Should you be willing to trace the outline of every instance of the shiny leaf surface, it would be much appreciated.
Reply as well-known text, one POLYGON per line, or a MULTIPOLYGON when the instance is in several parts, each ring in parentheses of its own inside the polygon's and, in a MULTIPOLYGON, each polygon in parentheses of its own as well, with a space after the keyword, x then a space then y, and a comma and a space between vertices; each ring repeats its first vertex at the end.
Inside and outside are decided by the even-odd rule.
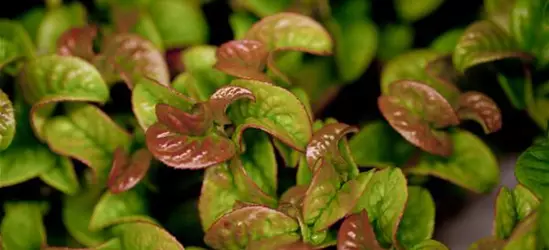
POLYGON ((111 171, 109 175, 108 186, 111 193, 115 194, 127 191, 137 185, 146 175, 152 160, 152 154, 146 149, 142 148, 133 153, 131 157, 121 148, 117 148, 114 153, 111 171))
POLYGON ((360 249, 377 250, 382 250, 382 248, 377 241, 375 233, 373 228, 368 217, 368 213, 364 210, 358 214, 354 214, 346 218, 343 223, 339 230, 338 235, 338 241, 337 250, 356 250, 360 249))
POLYGON ((245 88, 240 87, 236 86, 224 86, 226 87, 219 88, 210 98, 208 102, 209 105, 212 110, 213 115, 216 122, 221 125, 224 125, 232 123, 226 114, 226 111, 229 105, 239 99, 248 99, 255 102, 255 97, 251 91, 245 88))
POLYGON ((223 44, 217 49, 216 53, 217 61, 215 67, 220 70, 228 74, 239 78, 263 81, 268 82, 272 81, 263 73, 266 62, 268 52, 261 42, 253 40, 235 40, 223 44))
POLYGON ((314 133, 311 140, 308 144, 306 150, 307 165, 312 169, 315 169, 315 166, 318 161, 329 154, 331 154, 331 157, 336 157, 343 160, 341 155, 339 151, 339 142, 346 134, 358 132, 358 128, 341 123, 335 123, 326 125, 319 130, 314 133))
POLYGON ((502 127, 502 122, 501 113, 496 103, 489 97, 479 92, 474 91, 470 91, 464 93, 460 95, 459 102, 459 107, 457 111, 459 118, 463 120, 468 119, 474 120, 481 124, 486 134, 487 133, 492 133, 497 131, 502 127))
POLYGON ((12 143, 14 136, 16 132, 16 123, 14 111, 13 106, 7 94, 0 90, 0 151, 6 149, 12 143))

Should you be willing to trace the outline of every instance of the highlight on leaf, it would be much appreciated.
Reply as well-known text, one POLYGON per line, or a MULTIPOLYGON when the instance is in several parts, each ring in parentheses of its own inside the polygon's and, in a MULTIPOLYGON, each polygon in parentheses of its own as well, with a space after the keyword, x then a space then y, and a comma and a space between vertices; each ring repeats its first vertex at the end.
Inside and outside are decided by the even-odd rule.
POLYGON ((502 123, 501 113, 497 105, 491 98, 487 96, 482 93, 474 91, 470 91, 464 93, 460 95, 459 100, 459 108, 457 109, 457 113, 460 119, 463 120, 469 119, 474 120, 481 124, 483 128, 485 133, 492 133, 497 131, 501 129, 502 123))
POLYGON ((226 113, 227 107, 232 103, 240 99, 248 99, 251 101, 255 101, 255 97, 251 91, 245 88, 236 86, 224 86, 226 87, 219 88, 210 98, 208 102, 213 115, 214 120, 219 124, 222 125, 230 124, 231 122, 226 113))
POLYGON ((5 150, 13 142, 14 136, 16 132, 16 123, 14 109, 12 104, 7 94, 0 90, 0 151, 5 150))
POLYGON ((215 68, 228 74, 239 78, 257 80, 267 82, 272 82, 263 72, 268 54, 267 50, 261 42, 254 40, 234 40, 223 44, 217 49, 216 53, 217 61, 215 65, 215 68))
POLYGON ((343 160, 340 152, 339 151, 339 142, 346 134, 358 132, 358 128, 341 123, 335 123, 331 124, 327 124, 319 130, 314 133, 311 140, 307 146, 306 151, 307 165, 312 169, 316 169, 316 165, 317 161, 324 157, 328 154, 336 160, 343 160))
POLYGON ((115 194, 129 190, 139 183, 146 175, 152 160, 152 154, 146 149, 142 148, 133 153, 131 157, 125 152, 123 148, 120 147, 115 150, 113 160, 112 167, 109 175, 108 186, 110 191, 115 194))
POLYGON ((85 26, 83 27, 78 27, 72 28, 64 32, 61 36, 57 42, 57 54, 64 56, 74 56, 82 58, 87 61, 92 61, 95 55, 93 48, 93 43, 96 36, 97 36, 98 30, 96 26, 85 26))
POLYGON ((337 244, 338 250, 356 250, 360 249, 381 250, 383 249, 379 244, 376 238, 375 232, 372 226, 368 217, 366 210, 362 210, 360 213, 351 215, 345 219, 338 232, 338 242, 337 244))
POLYGON ((212 125, 212 114, 210 109, 207 105, 200 103, 196 104, 190 114, 167 104, 156 104, 155 112, 159 122, 170 129, 170 130, 184 135, 199 136, 204 134, 212 125))

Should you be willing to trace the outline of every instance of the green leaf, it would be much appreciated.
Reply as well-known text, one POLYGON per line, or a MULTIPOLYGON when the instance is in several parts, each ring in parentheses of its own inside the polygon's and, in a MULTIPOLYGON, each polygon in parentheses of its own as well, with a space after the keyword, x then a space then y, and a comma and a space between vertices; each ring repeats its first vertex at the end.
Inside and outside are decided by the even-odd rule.
POLYGON ((5 217, 4 216, 0 225, 0 233, 2 236, 2 244, 6 250, 19 250, 40 249, 42 245, 46 243, 46 230, 42 218, 48 209, 48 205, 46 203, 38 202, 8 202, 4 204, 5 217))
POLYGON ((121 248, 121 244, 119 239, 114 238, 104 243, 92 248, 78 248, 58 247, 54 247, 50 246, 44 247, 41 249, 46 250, 93 250, 120 250, 121 248))
POLYGON ((517 0, 511 12, 510 23, 510 30, 512 35, 522 49, 536 55, 538 66, 545 67, 549 61, 549 49, 548 38, 549 38, 547 10, 548 6, 546 1, 540 0, 517 0))
POLYGON ((125 222, 127 223, 117 224, 113 229, 113 234, 119 238, 123 249, 141 249, 145 250, 162 249, 184 250, 184 248, 177 240, 177 239, 168 232, 157 225, 147 222, 125 222))
POLYGON ((299 160, 299 163, 296 178, 296 183, 299 185, 308 185, 311 183, 313 174, 311 170, 308 166, 306 159, 304 155, 302 155, 299 160))
POLYGON ((12 143, 16 130, 16 123, 14 111, 12 104, 8 96, 4 92, 0 90, 0 147, 0 151, 5 150, 12 143))
POLYGON ((364 249, 373 250, 382 250, 382 249, 378 242, 373 228, 368 217, 368 213, 364 210, 358 214, 354 214, 346 218, 340 228, 338 234, 338 249, 358 249, 359 246, 364 249))
POLYGON ((423 0, 419 1, 405 0, 395 0, 394 2, 396 11, 398 16, 404 20, 410 22, 414 22, 419 20, 427 16, 436 10, 436 9, 443 4, 444 0, 423 0))
POLYGON ((548 239, 549 233, 549 201, 546 199, 542 201, 538 211, 539 216, 538 214, 539 232, 538 239, 542 239, 541 240, 545 246, 549 246, 549 237, 548 239))
POLYGON ((500 27, 507 31, 511 30, 510 29, 510 21, 511 13, 515 6, 516 0, 503 0, 505 1, 497 0, 484 0, 484 7, 486 14, 487 18, 495 23, 500 27))
POLYGON ((468 27, 460 38, 453 54, 453 63, 458 71, 463 72, 470 68, 480 64, 491 62, 508 58, 516 58, 526 60, 530 59, 531 56, 521 51, 519 47, 509 34, 492 22, 484 20, 474 23, 468 27))
POLYGON ((214 46, 210 45, 199 45, 197 46, 193 46, 181 52, 182 56, 181 58, 185 67, 185 70, 192 73, 200 70, 209 69, 213 68, 217 61, 216 51, 219 49, 214 46))
POLYGON ((80 3, 72 3, 61 7, 53 9, 47 11, 38 28, 36 36, 36 41, 39 51, 47 53, 51 53, 56 51, 57 43, 58 40, 65 31, 71 28, 85 25, 87 21, 87 16, 85 7, 80 3))
POLYGON ((431 238, 434 231, 435 217, 435 205, 432 197, 427 189, 417 186, 408 186, 408 198, 405 210, 398 228, 397 235, 398 244, 406 249, 414 249, 419 244, 431 238))
POLYGON ((450 249, 438 241, 432 240, 426 240, 410 248, 410 250, 448 250, 450 249))
POLYGON ((236 210, 225 215, 212 225, 205 235, 204 240, 209 246, 215 249, 245 249, 250 242, 266 239, 282 235, 295 234, 299 229, 298 223, 292 218, 278 211, 262 206, 248 206, 236 210))
POLYGON ((473 243, 473 244, 469 246, 468 250, 503 250, 506 243, 505 241, 492 236, 489 237, 485 238, 484 238, 477 241, 473 243))
POLYGON ((104 193, 96 204, 90 220, 89 229, 93 231, 98 231, 121 222, 122 221, 137 221, 144 220, 143 216, 147 214, 148 208, 148 202, 143 195, 143 190, 133 189, 122 193, 114 194, 112 192, 108 191, 104 193))
MULTIPOLYGON (((47 147, 35 141, 29 141, 26 143, 18 143, 11 146, 6 150, 0 153, 0 187, 11 186, 28 180, 38 176, 48 170, 54 168, 57 163, 55 155, 49 151, 47 147)), ((25 133, 22 130, 21 133, 25 133)))
POLYGON ((0 69, 4 68, 7 65, 19 58, 23 56, 18 50, 18 48, 16 44, 5 38, 1 36, 0 37, 0 69))
POLYGON ((472 191, 481 193, 490 191, 499 181, 499 169, 497 161, 495 157, 488 146, 483 143, 481 139, 469 132, 461 130, 459 130, 451 134, 451 138, 453 142, 453 154, 446 158, 425 154, 420 157, 419 162, 416 166, 405 170, 411 173, 423 175, 433 175, 456 184, 472 191))
POLYGON ((408 25, 398 24, 389 24, 381 28, 380 33, 379 40, 378 44, 383 45, 378 47, 377 56, 383 61, 387 61, 403 53, 412 47, 413 43, 414 35, 414 31, 412 27, 408 25))
POLYGON ((147 9, 162 39, 166 49, 206 43, 208 39, 208 26, 204 15, 198 6, 188 1, 159 0, 155 1, 151 1, 147 9))
POLYGON ((137 4, 137 6, 123 6, 125 7, 116 6, 112 11, 111 17, 116 28, 119 33, 133 33, 138 35, 144 38, 152 43, 155 47, 161 51, 165 50, 164 44, 162 39, 157 28, 154 23, 149 13, 137 4))
POLYGON ((0 37, 8 41, 17 46, 17 54, 25 57, 26 58, 30 58, 34 57, 35 52, 35 48, 31 39, 29 35, 21 24, 12 20, 2 19, 0 22, 0 37))
POLYGON ((457 112, 460 119, 463 120, 473 120, 477 122, 482 126, 485 133, 487 134, 495 132, 501 129, 502 125, 502 121, 501 114, 500 110, 495 102, 491 98, 487 96, 482 93, 475 91, 467 91, 469 92, 462 93, 459 98, 459 104, 457 112))
POLYGON ((231 27, 232 31, 234 35, 234 39, 240 39, 244 38, 247 32, 258 19, 253 15, 249 13, 236 11, 236 12, 231 13, 229 16, 229 23, 231 27))
POLYGON ((263 192, 271 196, 276 197, 277 185, 277 165, 275 155, 274 148, 267 134, 258 130, 247 130, 244 135, 244 140, 246 144, 246 150, 240 157, 244 170, 263 192))
MULTIPOLYGON (((37 32, 42 21, 47 11, 43 8, 33 8, 23 13, 23 15, 19 18, 19 21, 27 32, 31 39, 31 41, 36 41, 37 32)), ((31 42, 31 46, 33 46, 32 44, 31 42)))
POLYGON ((150 79, 145 78, 140 80, 132 91, 132 109, 141 127, 146 131, 148 127, 155 123, 157 119, 155 112, 155 105, 161 103, 167 104, 188 112, 194 103, 194 101, 179 93, 175 90, 168 86, 164 86, 150 79))
POLYGON ((526 105, 525 96, 525 81, 524 77, 520 77, 508 75, 506 75, 504 71, 497 74, 498 82, 504 91, 506 95, 511 103, 515 108, 520 110, 524 109, 526 105))
POLYGON ((264 17, 276 14, 277 13, 282 12, 288 8, 291 4, 291 0, 267 1, 269 0, 237 0, 238 4, 243 8, 247 10, 260 17, 264 17))
POLYGON ((41 179, 49 185, 52 186, 68 195, 73 195, 77 193, 79 189, 79 185, 77 176, 75 172, 73 164, 69 158, 65 157, 57 157, 55 165, 51 168, 43 172, 40 176, 41 179))
POLYGON ((57 102, 68 101, 76 101, 104 103, 109 99, 109 90, 98 71, 92 65, 80 58, 54 55, 48 55, 39 57, 25 64, 18 80, 26 100, 29 104, 33 105, 31 116, 33 129, 38 138, 43 139, 43 127, 47 119, 52 113, 57 102))
MULTIPOLYGON (((306 152, 307 163, 310 168, 314 170, 316 169, 317 162, 324 158, 324 159, 336 161, 339 163, 344 163, 341 165, 348 165, 340 152, 340 140, 342 144, 345 144, 345 135, 352 133, 356 133, 358 129, 343 123, 333 123, 324 125, 320 130, 315 131, 311 140, 307 145, 306 152)), ((349 178, 354 178, 358 173, 358 169, 353 167, 343 166, 348 168, 342 169, 337 168, 338 172, 343 176, 342 180, 346 180, 349 178)), ((336 164, 336 166, 340 164, 336 164)))
POLYGON ((236 135, 236 141, 240 141, 242 131, 248 128, 258 128, 272 135, 284 143, 298 150, 303 151, 310 140, 312 136, 311 123, 309 116, 304 106, 295 95, 284 89, 267 83, 250 80, 234 80, 230 85, 249 89, 255 97, 255 102, 248 100, 238 100, 231 105, 228 110, 228 114, 231 120, 238 126, 235 131, 236 135))
POLYGON ((510 237, 512 232, 517 224, 529 215, 535 210, 536 210, 540 202, 528 189, 521 185, 517 185, 514 190, 510 190, 506 187, 502 187, 499 192, 496 201, 495 211, 494 234, 497 237, 504 240, 510 237))
POLYGON ((538 237, 537 237, 540 224, 538 220, 540 214, 534 213, 525 218, 520 224, 519 223, 508 240, 507 243, 503 249, 506 250, 534 250, 542 248, 541 242, 538 242, 538 237))
POLYGON ((465 31, 464 29, 459 28, 457 29, 453 29, 445 32, 440 35, 434 40, 431 43, 429 47, 435 51, 439 52, 440 53, 452 53, 454 50, 460 38, 465 31))
POLYGON ((387 247, 394 243, 393 239, 395 239, 400 221, 405 209, 406 202, 408 198, 408 193, 406 179, 401 170, 397 168, 386 168, 375 173, 369 182, 358 202, 353 210, 355 214, 366 208, 370 222, 374 229, 377 239, 382 247, 387 247))
POLYGON ((395 167, 401 167, 408 161, 416 149, 401 136, 388 124, 383 121, 374 121, 363 126, 357 134, 350 138, 349 145, 354 159, 359 166, 364 166, 368 167, 372 166, 381 168, 390 166, 395 167))
POLYGON ((543 142, 532 145, 524 152, 518 158, 515 169, 515 175, 518 181, 537 196, 543 199, 549 186, 546 176, 549 171, 549 144, 546 139, 543 142))
POLYGON ((98 175, 100 183, 106 180, 114 151, 118 147, 129 148, 131 142, 131 138, 129 134, 121 128, 97 107, 89 104, 79 103, 66 104, 66 116, 58 116, 48 120, 44 127, 44 133, 45 139, 52 150, 63 155, 75 158, 87 165, 98 175), (71 140, 66 140, 62 138, 71 138, 71 140))

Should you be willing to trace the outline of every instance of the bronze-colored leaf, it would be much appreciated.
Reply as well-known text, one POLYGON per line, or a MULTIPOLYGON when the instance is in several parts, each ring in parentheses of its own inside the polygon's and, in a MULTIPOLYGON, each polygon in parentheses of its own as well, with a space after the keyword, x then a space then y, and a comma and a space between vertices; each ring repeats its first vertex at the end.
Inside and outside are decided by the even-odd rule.
POLYGON ((120 147, 115 150, 111 171, 109 175, 108 185, 109 189, 112 193, 120 193, 128 190, 132 188, 144 178, 149 168, 152 157, 151 153, 146 149, 143 148, 136 151, 130 158, 123 149, 120 147))
POLYGON ((171 167, 181 169, 199 169, 208 167, 228 160, 234 156, 236 152, 235 146, 232 141, 215 133, 209 134, 203 137, 198 137, 186 135, 182 135, 171 131, 165 126, 159 123, 154 124, 146 130, 146 137, 147 147, 156 158, 165 164, 171 167))
POLYGON ((245 79, 260 80, 258 81, 272 82, 263 72, 268 54, 268 52, 261 42, 254 40, 234 40, 223 44, 217 49, 216 54, 217 60, 215 67, 221 71, 233 76, 245 79))
POLYGON ((383 250, 383 249, 378 242, 373 228, 369 221, 368 215, 366 210, 362 210, 359 214, 354 214, 346 218, 343 223, 338 232, 337 249, 340 250, 368 249, 369 250, 383 250))
POLYGON ((278 210, 292 217, 302 220, 302 215, 301 211, 305 197, 308 187, 307 185, 297 185, 299 186, 294 186, 287 190, 280 198, 279 203, 278 210))
POLYGON ((336 159, 343 160, 339 152, 338 142, 347 134, 350 133, 358 132, 358 128, 341 123, 334 123, 332 124, 328 124, 323 127, 319 130, 314 133, 312 138, 307 147, 306 151, 307 163, 310 169, 315 169, 316 162, 324 156, 328 153, 332 153, 332 157, 337 157, 336 159))
MULTIPOLYGON (((425 72, 432 78, 438 82, 439 88, 444 90, 449 93, 456 93, 451 95, 449 94, 445 95, 446 98, 454 97, 455 96, 457 97, 460 92, 459 88, 457 86, 459 82, 460 74, 454 67, 451 55, 444 55, 446 56, 441 56, 428 62, 425 67, 425 72)), ((455 98, 450 98, 453 100, 447 100, 453 106, 457 104, 455 98)))
POLYGON ((493 236, 491 236, 479 240, 475 242, 471 245, 469 246, 468 250, 503 250, 506 244, 506 241, 493 236))
POLYGON ((208 106, 200 103, 195 106, 195 112, 190 114, 167 104, 158 104, 155 106, 155 110, 159 123, 160 123, 166 126, 172 131, 185 135, 197 136, 202 135, 212 126, 212 115, 208 106))
POLYGON ((227 117, 226 112, 227 107, 233 102, 239 99, 246 98, 255 101, 255 97, 251 91, 245 88, 236 86, 225 86, 220 88, 215 92, 213 93, 208 102, 209 105, 212 111, 213 117, 216 122, 221 125, 231 124, 231 120, 227 117))
POLYGON ((380 96, 378 99, 378 105, 382 114, 392 127, 411 143, 430 153, 448 157, 452 152, 452 145, 450 137, 444 132, 435 129, 459 124, 459 119, 451 105, 434 89, 417 81, 401 80, 390 85, 389 96, 380 96))
POLYGON ((486 134, 495 132, 501 129, 502 123, 501 112, 497 105, 491 98, 487 96, 482 93, 474 91, 470 91, 464 93, 460 95, 459 99, 459 103, 458 114, 459 118, 463 120, 468 119, 474 120, 481 124, 486 134))
POLYGON ((93 48, 93 41, 97 35, 97 26, 86 26, 84 27, 78 27, 70 29, 64 32, 61 36, 57 42, 57 54, 65 56, 76 56, 84 59, 88 61, 91 61, 95 55, 93 48))

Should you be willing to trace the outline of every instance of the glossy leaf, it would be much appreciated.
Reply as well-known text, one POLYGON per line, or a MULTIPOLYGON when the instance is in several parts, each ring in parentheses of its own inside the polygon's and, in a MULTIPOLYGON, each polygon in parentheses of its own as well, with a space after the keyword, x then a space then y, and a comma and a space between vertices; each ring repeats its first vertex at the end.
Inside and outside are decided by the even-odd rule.
POLYGON ((140 222, 128 222, 116 225, 113 229, 113 234, 117 236, 120 240, 122 249, 163 249, 184 250, 184 248, 177 240, 177 239, 168 232, 157 225, 149 222, 140 222))
POLYGON ((547 237, 549 234, 549 205, 549 201, 545 200, 543 200, 540 205, 538 211, 539 216, 538 214, 539 231, 538 238, 540 238, 543 243, 546 247, 549 243, 549 239, 547 237))
POLYGON ((244 137, 246 145, 246 151, 240 155, 240 159, 245 172, 264 193, 272 197, 277 197, 277 165, 274 148, 267 134, 258 130, 250 130, 245 132, 244 137))
POLYGON ((2 245, 8 250, 40 249, 42 245, 46 243, 46 230, 42 218, 48 209, 47 203, 33 202, 24 202, 20 201, 16 202, 11 201, 4 204, 4 210, 5 214, 0 225, 0 233, 2 236, 2 245))
POLYGON ((387 247, 393 243, 396 237, 399 224, 404 212, 408 194, 406 179, 400 169, 396 168, 389 168, 376 172, 366 186, 363 194, 357 203, 353 211, 357 213, 365 209, 368 213, 369 220, 374 229, 378 241, 382 247, 387 247))
POLYGON ((6 149, 12 143, 16 130, 16 123, 14 111, 12 104, 8 96, 2 91, 0 91, 0 151, 6 149))
POLYGON ((426 240, 412 247, 411 250, 448 250, 450 249, 438 241, 432 240, 426 240))
POLYGON ((316 169, 315 164, 321 159, 328 156, 341 158, 342 157, 339 151, 339 142, 346 134, 359 132, 357 128, 341 123, 335 123, 326 125, 319 130, 314 133, 311 140, 308 144, 306 150, 306 154, 307 162, 308 166, 312 169, 316 169))
POLYGON ((546 140, 541 143, 538 143, 531 146, 524 152, 518 158, 515 169, 515 175, 518 181, 537 196, 543 199, 549 186, 549 183, 545 177, 549 171, 548 157, 549 153, 549 144, 546 140))
POLYGON ((469 26, 461 37, 455 49, 453 56, 453 61, 456 69, 462 72, 474 66, 485 63, 510 58, 517 58, 525 60, 531 59, 529 55, 521 51, 515 41, 503 30, 495 24, 489 21, 479 21, 469 26))
POLYGON ((359 166, 364 166, 368 167, 372 166, 381 168, 386 167, 399 167, 405 164, 416 150, 416 148, 409 143, 388 124, 383 121, 374 121, 363 126, 357 134, 351 137, 349 144, 353 158, 359 166))
POLYGON ((17 54, 23 55, 26 58, 30 58, 34 57, 35 52, 35 48, 31 39, 29 35, 23 26, 19 23, 11 20, 4 19, 0 21, 0 37, 8 41, 17 46, 17 54))
POLYGON ((520 47, 526 50, 531 50, 540 42, 547 43, 543 41, 538 41, 538 39, 544 39, 546 34, 548 33, 543 26, 547 25, 545 19, 547 4, 545 1, 537 0, 530 0, 526 1, 522 0, 516 0, 510 12, 510 32, 517 42, 520 47))
POLYGON ((80 3, 71 3, 73 4, 68 4, 61 7, 49 10, 46 12, 38 28, 36 36, 36 42, 37 46, 40 51, 52 53, 56 51, 57 46, 57 42, 64 32, 74 27, 84 26, 86 23, 87 16, 85 7, 80 3))
POLYGON ((212 115, 208 106, 201 104, 196 105, 193 109, 192 113, 188 113, 166 104, 157 104, 155 108, 155 112, 160 124, 164 125, 170 130, 184 135, 199 136, 203 135, 212 125, 212 115))
POLYGON ((255 101, 255 97, 251 91, 245 88, 234 86, 224 86, 226 87, 219 88, 209 99, 208 103, 212 111, 215 120, 218 124, 223 125, 229 124, 231 123, 230 119, 226 116, 226 111, 229 105, 239 99, 248 99, 251 101, 255 101))
POLYGON ((383 249, 377 241, 375 233, 373 228, 368 217, 368 213, 364 210, 358 214, 354 214, 346 218, 340 228, 338 234, 338 250, 351 250, 358 249, 379 250, 383 249))
POLYGON ((488 19, 492 21, 498 25, 498 26, 507 31, 510 31, 510 19, 512 10, 515 6, 516 0, 507 0, 503 1, 495 0, 484 0, 484 8, 488 19))
POLYGON ((242 131, 248 128, 257 128, 265 131, 290 146, 301 151, 305 150, 306 144, 310 141, 312 134, 309 117, 303 104, 295 96, 285 89, 266 83, 250 80, 234 80, 230 86, 234 86, 249 89, 255 97, 255 102, 248 100, 238 100, 231 105, 228 110, 228 116, 237 126, 235 133, 237 136, 235 141, 240 141, 242 131))
POLYGON ((195 101, 179 93, 175 90, 167 86, 164 86, 157 82, 151 79, 142 79, 134 88, 132 92, 132 109, 141 127, 145 131, 157 121, 155 110, 156 105, 160 103, 168 104, 184 111, 189 111, 192 107, 195 101))
POLYGON ((74 166, 70 159, 66 157, 57 157, 57 161, 53 167, 43 172, 40 177, 44 182, 51 186, 52 186, 68 195, 73 195, 77 193, 79 189, 79 184, 77 176, 74 169, 74 166))
POLYGON ((434 50, 440 53, 452 53, 457 45, 458 41, 464 32, 465 30, 461 28, 457 28, 459 29, 452 29, 443 33, 436 38, 436 39, 432 41, 429 47, 434 50))
POLYGON ((449 157, 445 158, 433 155, 425 154, 421 156, 417 165, 406 170, 411 173, 423 175, 433 175, 478 193, 487 192, 497 185, 499 178, 499 169, 497 161, 495 157, 488 146, 481 141, 483 140, 468 132, 459 130, 451 134, 451 138, 453 142, 454 151, 449 157))
POLYGON ((146 77, 166 86, 170 84, 170 78, 168 68, 163 55, 151 42, 133 34, 119 34, 108 38, 103 42, 102 53, 95 63, 109 82, 113 82, 119 79, 117 77, 109 80, 110 76, 118 74, 122 78, 131 89, 139 82, 141 78, 146 77))
POLYGON ((86 26, 84 27, 76 27, 65 31, 57 41, 57 54, 65 56, 74 56, 82 58, 90 62, 96 54, 93 50, 93 42, 97 35, 97 26, 86 26))
POLYGON ((444 0, 424 0, 417 2, 418 1, 402 0, 395 0, 395 9, 397 13, 402 19, 406 21, 413 22, 421 19, 427 16, 436 10, 440 6, 441 6, 444 0))
POLYGON ((225 215, 215 222, 206 233, 204 240, 210 247, 217 249, 243 249, 252 241, 283 235, 295 233, 299 227, 298 223, 292 218, 278 211, 261 206, 249 206, 234 211, 225 215))
POLYGON ((97 231, 114 225, 122 221, 137 220, 135 221, 145 220, 142 215, 146 215, 148 210, 148 203, 141 191, 137 189, 133 189, 126 192, 118 194, 114 194, 108 191, 103 194, 95 206, 90 220, 89 229, 93 231, 97 231))
POLYGON ((272 81, 263 73, 265 66, 268 53, 265 47, 261 42, 253 40, 234 40, 223 44, 217 49, 216 53, 217 61, 215 65, 216 68, 228 74, 239 78, 263 81, 268 82, 272 81))
POLYGON ((514 190, 510 190, 506 187, 502 187, 499 192, 496 201, 495 210, 494 231, 494 235, 500 239, 505 239, 509 238, 516 225, 534 211, 539 206, 539 200, 531 192, 521 185, 517 185, 514 190))
POLYGON ((452 151, 452 144, 451 140, 447 134, 435 129, 459 124, 458 118, 452 106, 437 92, 428 86, 418 82, 405 80, 391 84, 390 96, 380 96, 378 99, 378 106, 381 112, 390 125, 408 141, 418 147, 430 153, 445 156, 451 155, 452 151))
POLYGON ((433 235, 435 223, 435 205, 432 197, 428 190, 418 186, 408 186, 408 198, 405 210, 399 225, 396 237, 399 245, 407 249, 412 249, 426 240, 429 240, 433 235))
POLYGON ((146 175, 152 160, 152 155, 147 149, 143 148, 136 151, 130 156, 125 152, 123 148, 117 148, 114 152, 112 167, 109 175, 108 186, 111 193, 115 194, 127 191, 131 189, 139 183, 146 175))
POLYGON ((234 184, 234 178, 227 164, 224 163, 219 165, 208 168, 205 170, 204 179, 202 184, 201 193, 198 205, 201 223, 203 230, 207 231, 214 222, 226 213, 232 210, 233 206, 240 196, 238 191, 234 184))
POLYGON ((474 91, 470 91, 464 93, 460 95, 459 102, 459 107, 457 111, 459 118, 463 120, 468 119, 474 120, 481 124, 486 134, 491 133, 498 131, 502 127, 502 122, 501 113, 496 103, 489 97, 479 92, 474 91))

